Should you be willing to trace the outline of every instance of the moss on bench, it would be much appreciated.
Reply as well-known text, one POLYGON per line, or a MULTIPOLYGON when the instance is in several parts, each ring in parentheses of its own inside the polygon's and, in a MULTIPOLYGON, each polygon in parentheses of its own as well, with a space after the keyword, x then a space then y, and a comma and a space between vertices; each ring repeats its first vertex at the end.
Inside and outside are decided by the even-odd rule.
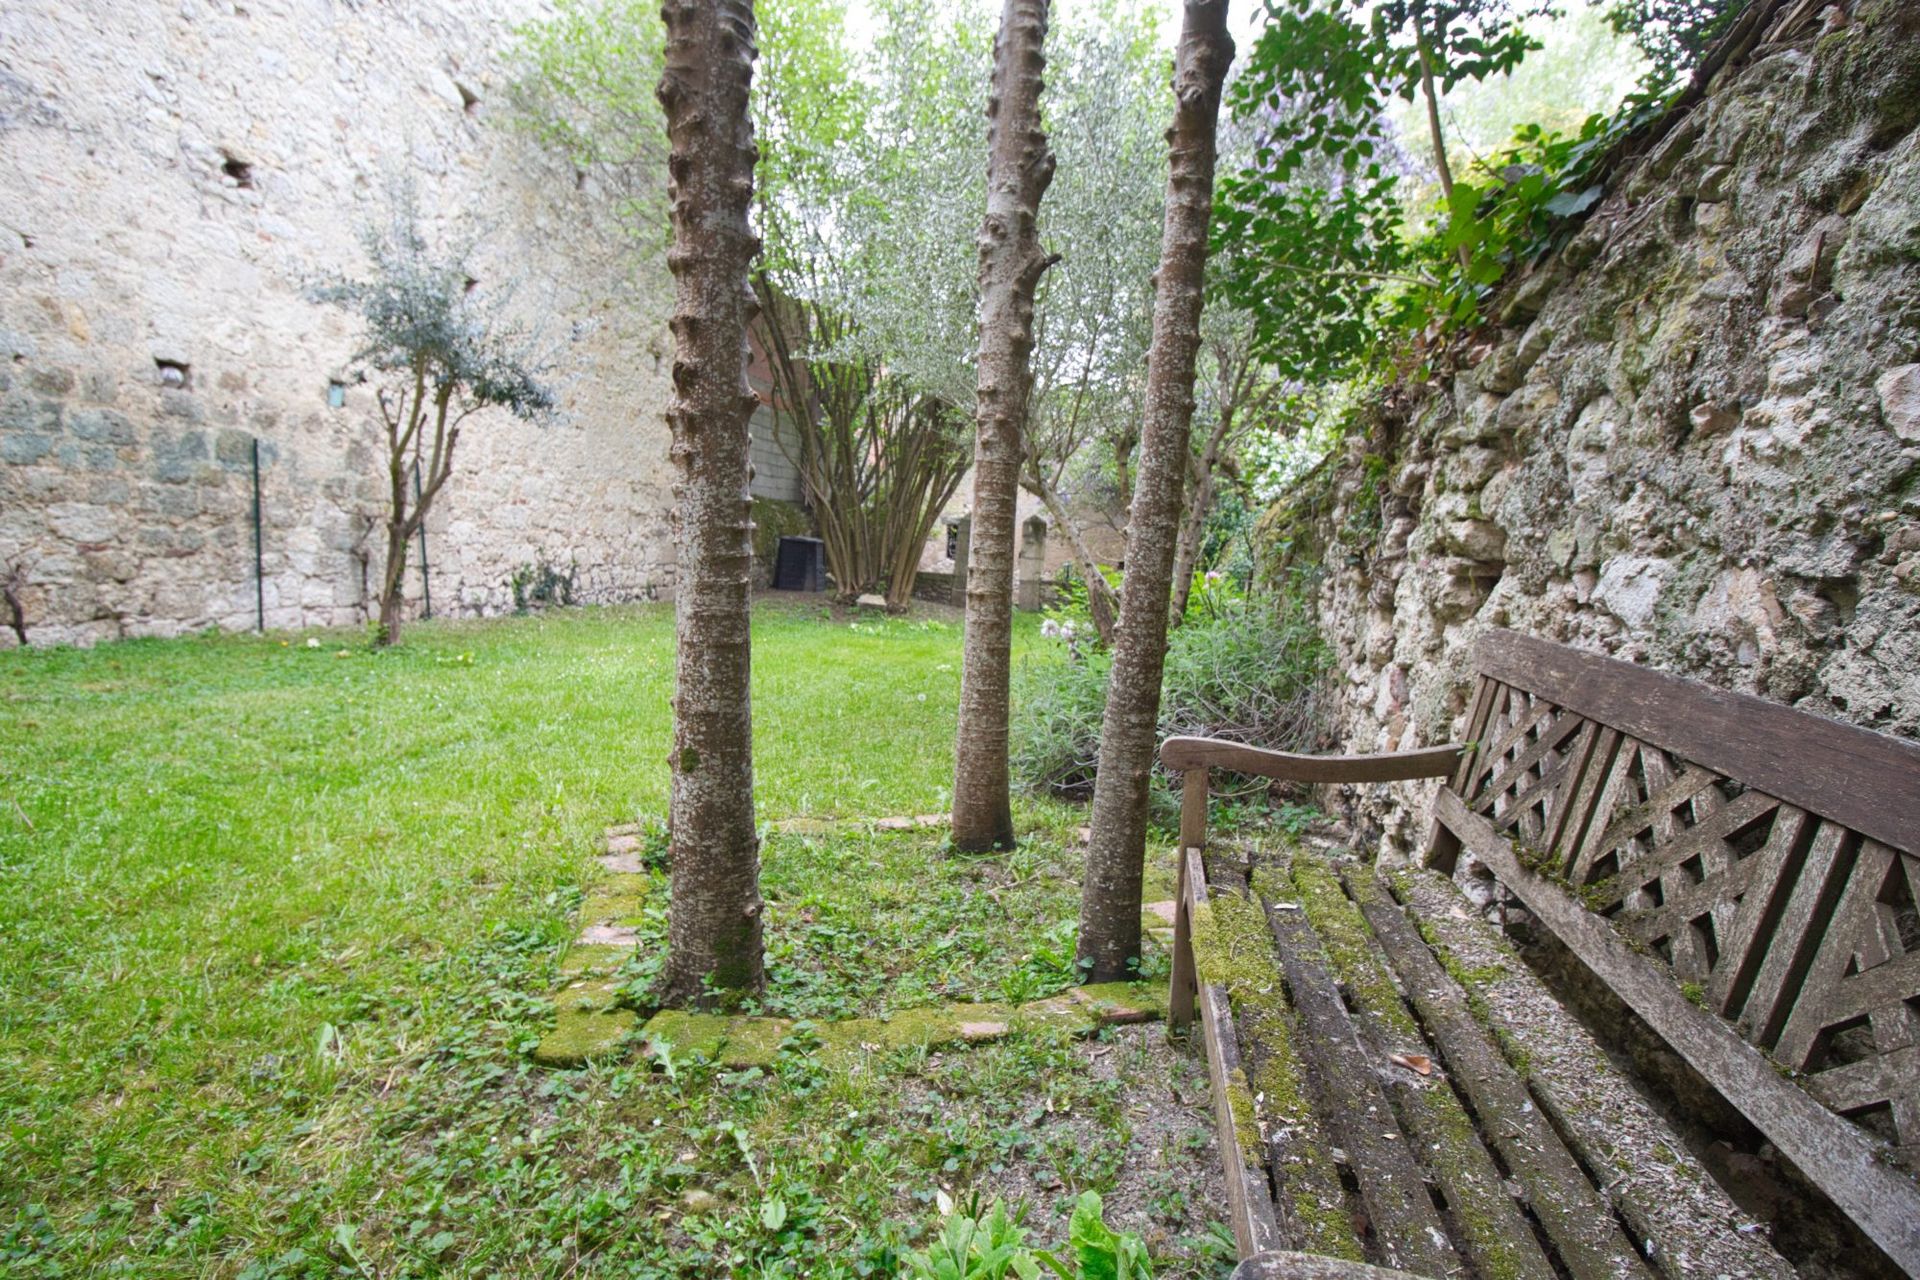
POLYGON ((1260 906, 1244 898, 1223 891, 1192 916, 1195 963, 1202 980, 1222 983, 1254 1053, 1250 1076, 1229 1085, 1230 1103, 1242 1151, 1255 1160, 1265 1161, 1258 1112, 1287 1127, 1287 1136, 1270 1153, 1286 1166, 1272 1170, 1283 1191, 1280 1207, 1304 1250, 1358 1262, 1365 1260, 1331 1154, 1321 1139, 1297 1053, 1298 1033, 1260 906))
MULTIPOLYGON (((1449 1207, 1477 1271, 1489 1280, 1514 1280, 1539 1274, 1543 1259, 1527 1234, 1528 1230, 1490 1159, 1473 1120, 1443 1078, 1415 1080, 1411 1071, 1399 1084, 1401 1118, 1427 1149, 1420 1154, 1448 1196, 1449 1207)), ((1377 951, 1368 924, 1329 866, 1318 857, 1296 851, 1283 875, 1277 866, 1255 872, 1255 884, 1263 899, 1290 886, 1327 953, 1334 972, 1378 1051, 1427 1052, 1426 1039, 1404 1004, 1391 971, 1377 951)))

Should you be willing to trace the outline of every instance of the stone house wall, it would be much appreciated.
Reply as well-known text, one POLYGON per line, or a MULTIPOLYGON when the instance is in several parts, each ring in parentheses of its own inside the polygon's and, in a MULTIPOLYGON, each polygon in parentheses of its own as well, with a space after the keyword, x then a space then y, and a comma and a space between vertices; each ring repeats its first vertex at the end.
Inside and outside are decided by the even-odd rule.
MULTIPOLYGON (((1338 687, 1328 745, 1359 752, 1447 742, 1462 732, 1475 637, 1505 626, 1906 737, 1920 736, 1920 31, 1920 7, 1898 0, 1858 0, 1732 66, 1653 149, 1612 181, 1605 199, 1571 242, 1506 295, 1498 329, 1447 377, 1390 390, 1318 488, 1266 518, 1273 543, 1309 548, 1323 575, 1317 593, 1338 687)), ((1335 801, 1397 855, 1418 844, 1426 815, 1404 786, 1345 790, 1335 801)))
POLYGON ((435 613, 489 613, 510 607, 513 570, 540 561, 575 566, 581 599, 619 602, 670 593, 674 567, 666 428, 670 293, 662 261, 637 261, 580 178, 513 130, 506 105, 511 27, 545 11, 539 0, 411 0, 400 6, 313 0, 131 4, 76 0, 17 0, 0 12, 0 518, 0 566, 22 564, 34 641, 60 642, 254 625, 252 449, 261 442, 265 617, 269 628, 360 623, 380 573, 382 488, 373 386, 343 381, 356 335, 349 317, 306 301, 305 287, 326 275, 364 271, 359 234, 386 211, 394 177, 412 171, 429 232, 451 244, 474 238, 474 288, 506 294, 552 358, 563 410, 544 424, 489 413, 468 420, 453 477, 428 526, 435 613))

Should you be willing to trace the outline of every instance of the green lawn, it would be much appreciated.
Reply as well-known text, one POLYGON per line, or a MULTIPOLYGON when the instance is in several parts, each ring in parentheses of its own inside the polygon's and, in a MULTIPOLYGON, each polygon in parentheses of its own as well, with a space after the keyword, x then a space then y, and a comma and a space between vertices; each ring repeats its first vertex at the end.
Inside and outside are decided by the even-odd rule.
MULTIPOLYGON (((224 637, 0 654, 0 1274, 19 1275, 888 1275, 940 1189, 999 1186, 1009 1165, 1048 1167, 1060 1193, 1110 1182, 1127 1141, 1120 1080, 1094 1079, 1080 1046, 1029 1036, 943 1059, 903 1054, 850 1075, 822 1071, 802 1036, 773 1072, 718 1073, 696 1061, 669 1079, 637 1058, 576 1073, 535 1069, 525 1053, 552 1019, 548 995, 602 828, 664 811, 672 660, 671 610, 649 607, 413 628, 403 650, 375 655, 358 637, 224 637)), ((964 996, 1023 997, 1059 979, 1050 957, 1077 905, 1074 810, 1025 804, 1026 846, 1010 860, 949 860, 933 836, 774 836, 766 850, 776 1011, 818 1019, 964 996)), ((831 622, 821 610, 762 609, 755 623, 756 771, 760 815, 880 816, 946 808, 960 653, 959 627, 941 622, 831 622)))

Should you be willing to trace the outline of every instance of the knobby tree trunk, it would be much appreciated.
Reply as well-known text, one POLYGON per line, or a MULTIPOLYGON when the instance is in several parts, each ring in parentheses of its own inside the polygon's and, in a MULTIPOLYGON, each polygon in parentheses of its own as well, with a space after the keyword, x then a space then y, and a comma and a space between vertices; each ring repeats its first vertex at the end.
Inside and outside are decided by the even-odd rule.
POLYGON ((958 720, 952 824, 953 845, 965 851, 1013 847, 1008 758, 1009 686, 1017 488, 1023 455, 1023 431, 1031 388, 1035 289, 1052 260, 1041 251, 1037 229, 1038 207, 1053 175, 1054 159, 1041 124, 1040 108, 1048 0, 1005 0, 995 47, 989 110, 988 206, 979 239, 981 316, 971 539, 966 601, 962 688, 958 720))
POLYGON ((756 46, 752 0, 669 0, 664 4, 665 62, 658 93, 669 126, 669 202, 674 240, 667 259, 675 282, 673 400, 668 414, 678 481, 679 556, 676 595, 676 663, 670 816, 671 887, 668 958, 657 995, 666 1005, 705 1007, 763 991, 762 905, 752 791, 749 612, 752 559, 749 483, 749 419, 756 403, 747 383, 747 327, 756 309, 747 274, 760 246, 748 223, 756 150, 747 106, 756 46))
POLYGON ((1170 579, 1190 443, 1205 261, 1216 157, 1216 127, 1223 82, 1234 51, 1226 26, 1226 0, 1186 0, 1174 74, 1176 112, 1168 137, 1171 163, 1161 256, 1158 269, 1140 453, 1130 520, 1120 616, 1103 723, 1076 957, 1087 982, 1128 978, 1138 967, 1145 830, 1168 620, 1170 579))

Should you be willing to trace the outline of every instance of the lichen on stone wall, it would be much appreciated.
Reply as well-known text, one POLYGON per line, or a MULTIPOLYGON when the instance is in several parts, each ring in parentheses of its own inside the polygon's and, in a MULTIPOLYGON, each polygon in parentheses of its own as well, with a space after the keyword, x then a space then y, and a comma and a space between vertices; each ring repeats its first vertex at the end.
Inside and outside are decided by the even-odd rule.
MULTIPOLYGON (((1461 345, 1458 371, 1390 388, 1360 418, 1315 488, 1268 515, 1262 531, 1284 546, 1269 571, 1317 566, 1322 627, 1337 656, 1340 733, 1346 750, 1389 750, 1448 741, 1463 732, 1473 639, 1491 627, 1509 627, 1899 735, 1920 736, 1920 131, 1920 9, 1881 0, 1825 32, 1818 21, 1725 71, 1655 147, 1614 175, 1604 198, 1568 244, 1497 301, 1501 323, 1461 345)), ((1345 792, 1337 803, 1383 837, 1382 852, 1404 854, 1424 824, 1405 784, 1345 792)))

